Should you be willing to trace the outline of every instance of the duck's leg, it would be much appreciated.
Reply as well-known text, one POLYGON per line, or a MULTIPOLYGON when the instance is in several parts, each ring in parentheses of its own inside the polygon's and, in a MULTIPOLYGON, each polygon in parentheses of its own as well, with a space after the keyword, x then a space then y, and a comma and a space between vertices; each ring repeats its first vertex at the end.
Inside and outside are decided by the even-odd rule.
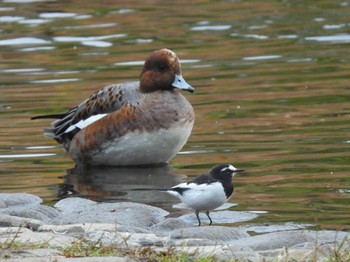
POLYGON ((198 226, 201 226, 201 222, 199 216, 199 211, 195 211, 196 216, 199 223, 198 226))
POLYGON ((209 227, 210 226, 212 225, 212 220, 209 215, 209 211, 206 211, 206 214, 210 221, 209 227))

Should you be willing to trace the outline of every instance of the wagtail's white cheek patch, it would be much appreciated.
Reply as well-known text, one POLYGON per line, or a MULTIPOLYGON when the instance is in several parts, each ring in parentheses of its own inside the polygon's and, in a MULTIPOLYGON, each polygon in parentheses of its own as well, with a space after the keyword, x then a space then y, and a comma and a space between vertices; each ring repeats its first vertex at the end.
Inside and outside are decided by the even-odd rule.
POLYGON ((230 165, 229 165, 225 167, 220 170, 222 172, 224 172, 228 170, 233 171, 237 170, 236 169, 234 166, 230 165))

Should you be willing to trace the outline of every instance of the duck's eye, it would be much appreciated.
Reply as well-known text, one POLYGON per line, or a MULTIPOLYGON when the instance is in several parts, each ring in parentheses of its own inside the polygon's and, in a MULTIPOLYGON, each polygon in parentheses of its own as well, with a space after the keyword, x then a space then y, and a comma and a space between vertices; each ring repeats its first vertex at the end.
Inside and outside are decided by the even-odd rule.
POLYGON ((167 68, 168 67, 164 64, 160 64, 159 67, 160 72, 161 71, 165 71, 167 68))

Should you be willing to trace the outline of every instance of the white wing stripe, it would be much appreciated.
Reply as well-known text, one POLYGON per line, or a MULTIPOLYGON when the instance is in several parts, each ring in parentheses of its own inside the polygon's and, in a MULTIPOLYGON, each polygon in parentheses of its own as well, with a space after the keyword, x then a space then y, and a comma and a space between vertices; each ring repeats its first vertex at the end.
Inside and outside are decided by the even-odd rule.
POLYGON ((102 118, 108 114, 97 114, 99 115, 94 115, 84 120, 81 120, 75 124, 70 126, 70 127, 66 129, 64 133, 68 133, 72 131, 76 128, 82 129, 88 126, 98 120, 102 118))

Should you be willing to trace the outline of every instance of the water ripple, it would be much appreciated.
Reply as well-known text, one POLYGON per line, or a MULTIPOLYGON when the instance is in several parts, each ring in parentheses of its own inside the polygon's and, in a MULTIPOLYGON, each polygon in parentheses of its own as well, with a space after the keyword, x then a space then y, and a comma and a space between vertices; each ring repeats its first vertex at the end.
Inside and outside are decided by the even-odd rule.
POLYGON ((263 56, 255 56, 247 57, 243 57, 243 60, 247 61, 251 61, 264 60, 277 59, 283 57, 280 55, 265 55, 263 56))
POLYGON ((46 19, 53 19, 66 18, 70 18, 75 17, 79 14, 75 13, 71 13, 59 12, 46 12, 48 13, 43 13, 39 14, 39 17, 46 19))
POLYGON ((219 31, 231 29, 232 26, 230 25, 204 25, 202 26, 197 26, 191 27, 191 30, 194 31, 219 31))
POLYGON ((41 157, 54 156, 57 154, 51 153, 39 153, 35 154, 12 154, 4 155, 0 155, 0 159, 7 159, 24 158, 32 158, 41 157))
POLYGON ((310 41, 324 42, 335 43, 350 43, 350 34, 336 34, 338 35, 321 36, 317 36, 305 37, 305 40, 310 41))
POLYGON ((0 23, 10 23, 17 22, 21 20, 24 20, 25 18, 26 17, 18 16, 0 16, 0 23))
POLYGON ((38 45, 52 43, 49 41, 38 38, 32 37, 20 37, 18 38, 8 39, 4 40, 0 40, 0 46, 9 45, 38 45))
POLYGON ((46 83, 44 84, 50 83, 48 84, 55 83, 63 83, 68 82, 79 81, 82 79, 78 78, 70 78, 66 79, 53 79, 37 80, 33 80, 29 82, 32 83, 38 84, 38 83, 42 84, 46 83))

